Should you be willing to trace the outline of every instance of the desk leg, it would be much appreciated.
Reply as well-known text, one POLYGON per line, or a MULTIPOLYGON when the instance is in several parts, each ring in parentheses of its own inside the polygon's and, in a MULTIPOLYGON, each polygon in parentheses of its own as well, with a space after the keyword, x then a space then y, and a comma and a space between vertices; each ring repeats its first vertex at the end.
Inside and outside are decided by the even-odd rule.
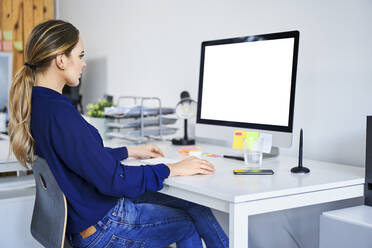
POLYGON ((248 248, 248 215, 246 211, 244 211, 244 209, 241 204, 236 204, 230 203, 229 210, 229 247, 232 248, 248 248))

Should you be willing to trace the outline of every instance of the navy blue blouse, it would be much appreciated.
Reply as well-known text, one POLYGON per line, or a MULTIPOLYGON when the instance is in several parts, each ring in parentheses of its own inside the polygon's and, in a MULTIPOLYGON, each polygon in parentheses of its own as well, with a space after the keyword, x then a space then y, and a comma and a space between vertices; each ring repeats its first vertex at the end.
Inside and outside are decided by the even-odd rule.
POLYGON ((86 121, 72 104, 70 100, 56 91, 43 87, 34 86, 32 93, 31 124, 31 134, 35 141, 35 154, 46 160, 68 202, 68 214, 67 233, 77 233, 96 223, 115 205, 118 198, 125 197, 132 198, 137 197, 147 191, 159 191, 163 186, 163 180, 169 176, 170 170, 165 164, 137 166, 126 166, 119 162, 129 156, 126 147, 116 148, 108 148, 103 146, 103 142, 97 130, 86 121))

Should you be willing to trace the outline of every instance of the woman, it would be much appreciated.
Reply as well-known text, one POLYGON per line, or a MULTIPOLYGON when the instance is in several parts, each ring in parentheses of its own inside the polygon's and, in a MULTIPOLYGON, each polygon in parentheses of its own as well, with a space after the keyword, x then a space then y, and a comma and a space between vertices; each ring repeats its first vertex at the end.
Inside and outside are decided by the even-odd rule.
POLYGON ((171 176, 178 176, 213 173, 215 167, 207 161, 192 157, 174 164, 161 164, 150 166, 125 166, 119 162, 127 157, 148 158, 163 156, 162 150, 152 145, 135 147, 105 148, 97 130, 85 121, 67 98, 61 94, 64 85, 77 86, 83 70, 86 65, 83 59, 84 53, 83 44, 78 30, 70 23, 59 20, 50 20, 36 26, 31 33, 25 49, 25 65, 16 74, 10 90, 10 114, 9 131, 11 147, 19 162, 24 165, 32 163, 36 154, 47 161, 60 187, 66 196, 68 203, 68 220, 66 234, 73 247, 163 247, 175 242, 180 247, 202 247, 201 237, 209 247, 228 247, 228 239, 209 209, 198 205, 155 192, 162 188, 164 179, 171 176))

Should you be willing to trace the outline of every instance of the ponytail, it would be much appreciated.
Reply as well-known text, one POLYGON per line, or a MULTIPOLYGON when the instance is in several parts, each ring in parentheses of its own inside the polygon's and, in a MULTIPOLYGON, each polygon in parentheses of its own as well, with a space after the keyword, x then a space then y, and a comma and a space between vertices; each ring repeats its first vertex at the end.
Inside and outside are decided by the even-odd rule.
POLYGON ((18 161, 27 168, 27 164, 31 164, 34 160, 34 140, 32 136, 30 127, 31 113, 31 105, 32 89, 35 84, 35 78, 37 73, 41 73, 48 69, 52 61, 56 58, 57 54, 65 54, 68 56, 79 40, 79 31, 70 23, 60 20, 49 20, 36 25, 29 36, 25 49, 24 57, 27 62, 24 65, 16 74, 11 86, 9 96, 9 108, 10 118, 9 125, 10 147, 18 161))
POLYGON ((26 169, 28 164, 32 163, 34 159, 34 141, 32 137, 30 129, 31 109, 31 102, 32 88, 35 83, 34 72, 29 66, 23 66, 16 74, 11 86, 9 96, 9 108, 10 116, 9 127, 8 125, 11 148, 16 158, 26 169))

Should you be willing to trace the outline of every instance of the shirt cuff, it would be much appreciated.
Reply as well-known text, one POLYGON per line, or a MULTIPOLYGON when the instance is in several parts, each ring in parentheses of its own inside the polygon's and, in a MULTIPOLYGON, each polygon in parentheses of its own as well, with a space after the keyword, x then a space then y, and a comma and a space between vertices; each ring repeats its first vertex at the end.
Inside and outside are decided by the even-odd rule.
POLYGON ((124 151, 123 150, 123 154, 124 158, 122 159, 127 159, 128 157, 128 152, 127 147, 122 147, 124 151))
POLYGON ((152 165, 152 169, 153 168, 158 172, 160 176, 164 179, 169 177, 170 171, 168 166, 162 163, 163 164, 160 164, 152 165))
POLYGON ((121 161, 127 158, 128 158, 128 152, 126 147, 120 147, 116 148, 112 148, 110 151, 111 155, 117 160, 121 161))

